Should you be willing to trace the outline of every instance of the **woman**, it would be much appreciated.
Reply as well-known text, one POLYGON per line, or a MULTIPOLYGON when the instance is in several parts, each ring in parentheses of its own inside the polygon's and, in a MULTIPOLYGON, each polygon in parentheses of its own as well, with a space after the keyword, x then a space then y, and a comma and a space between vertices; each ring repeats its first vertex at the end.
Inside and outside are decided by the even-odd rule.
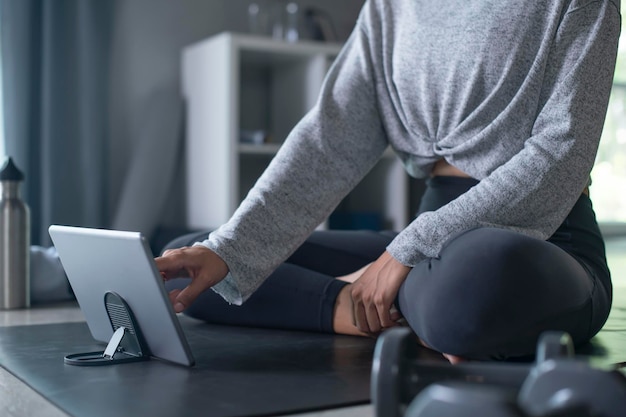
POLYGON ((619 3, 610 0, 500 1, 396 1, 372 0, 365 3, 353 33, 330 70, 315 108, 295 127, 264 174, 228 222, 190 248, 168 250, 156 262, 164 278, 192 277, 182 285, 169 283, 174 308, 211 321, 331 330, 340 333, 374 335, 404 319, 425 344, 455 361, 460 358, 485 359, 520 357, 533 353, 538 335, 545 330, 567 330, 578 344, 589 340, 603 326, 611 306, 610 276, 587 188, 604 120, 611 87, 620 27, 619 3), (389 145, 402 160, 410 176, 430 179, 418 216, 398 234, 355 232, 312 232, 379 159, 389 145), (228 302, 219 302, 210 287, 228 302))

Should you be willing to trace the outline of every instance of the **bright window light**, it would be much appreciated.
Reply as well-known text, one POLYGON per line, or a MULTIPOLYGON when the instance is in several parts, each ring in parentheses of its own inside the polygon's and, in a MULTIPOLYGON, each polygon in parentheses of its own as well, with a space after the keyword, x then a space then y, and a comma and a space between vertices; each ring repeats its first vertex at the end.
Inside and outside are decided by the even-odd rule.
POLYGON ((2 66, 1 53, 0 56, 0 163, 4 160, 5 152, 4 124, 4 108, 3 91, 2 84, 3 86, 2 66))
MULTIPOLYGON (((610 100, 605 124, 595 165, 592 174, 591 194, 598 221, 602 223, 626 223, 626 195, 623 191, 626 187, 626 37, 622 37, 620 41, 613 88, 610 100)), ((626 27, 624 19, 622 21, 622 34, 626 27)), ((626 0, 622 0, 622 7, 626 6, 626 0)))

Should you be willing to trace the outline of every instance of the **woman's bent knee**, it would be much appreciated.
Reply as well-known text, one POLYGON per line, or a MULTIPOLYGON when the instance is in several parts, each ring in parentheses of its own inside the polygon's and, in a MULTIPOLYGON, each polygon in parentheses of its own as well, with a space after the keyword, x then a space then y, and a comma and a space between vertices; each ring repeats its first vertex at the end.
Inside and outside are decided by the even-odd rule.
POLYGON ((438 258, 427 260, 415 267, 402 287, 399 296, 400 309, 410 325, 428 345, 441 352, 479 359, 529 355, 533 353, 538 335, 553 326, 564 326, 563 318, 571 311, 572 330, 586 334, 586 329, 581 329, 581 313, 589 302, 593 287, 585 271, 571 256, 552 244, 503 229, 481 228, 464 233, 448 241, 438 258))

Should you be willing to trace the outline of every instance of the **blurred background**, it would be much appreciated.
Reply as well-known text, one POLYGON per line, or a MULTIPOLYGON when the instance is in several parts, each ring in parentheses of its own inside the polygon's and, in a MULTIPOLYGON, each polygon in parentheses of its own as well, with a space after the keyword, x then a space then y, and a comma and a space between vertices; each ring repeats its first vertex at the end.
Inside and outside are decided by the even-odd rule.
MULTIPOLYGON (((181 55, 184 47, 226 31, 272 37, 269 22, 274 5, 284 10, 289 2, 234 0, 0 0, 0 33, 2 96, 0 103, 0 155, 9 154, 27 177, 21 192, 32 210, 32 244, 45 245, 50 244, 47 226, 54 223, 84 226, 140 230, 152 238, 163 228, 185 227, 181 148, 184 129, 181 90, 181 55), (251 28, 250 9, 254 2, 265 15, 267 33, 261 35, 259 27, 251 28), (136 191, 152 190, 152 199, 143 198, 136 191)), ((297 2, 300 14, 300 42, 313 37, 303 21, 306 10, 315 10, 332 25, 330 42, 342 43, 352 30, 363 0, 303 0, 297 2)))
MULTIPOLYGON (((32 210, 32 244, 49 245, 47 226, 54 223, 141 231, 159 244, 186 227, 184 174, 185 103, 181 96, 181 56, 185 47, 224 32, 242 33, 257 37, 282 38, 276 41, 294 43, 323 42, 339 46, 350 34, 364 0, 301 0, 296 2, 229 0, 0 0, 1 97, 0 104, 0 156, 11 155, 26 177, 22 194, 32 210), (296 38, 288 38, 288 19, 277 28, 275 9, 287 10, 290 3, 297 5, 298 21, 296 38)), ((598 217, 607 236, 626 235, 626 41, 622 40, 614 87, 596 166, 593 171, 591 192, 598 217)), ((413 212, 421 185, 409 181, 406 213, 413 212)))

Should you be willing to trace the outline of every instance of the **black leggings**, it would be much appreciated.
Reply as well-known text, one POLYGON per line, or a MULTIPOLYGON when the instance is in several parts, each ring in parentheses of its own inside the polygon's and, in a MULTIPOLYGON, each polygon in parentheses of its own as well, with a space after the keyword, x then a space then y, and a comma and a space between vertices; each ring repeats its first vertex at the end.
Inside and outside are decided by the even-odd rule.
MULTIPOLYGON (((476 359, 504 359, 533 355, 539 333, 548 330, 568 331, 577 345, 586 342, 597 333, 606 321, 611 307, 612 289, 603 240, 596 222, 590 199, 583 195, 554 235, 546 242, 510 231, 494 228, 478 228, 461 233, 447 242, 438 257, 428 259, 415 266, 400 289, 396 303, 409 325, 429 346, 441 352, 476 359)), ((396 234, 391 232, 355 231, 317 231, 285 263, 280 266, 242 306, 231 306, 215 293, 207 291, 186 311, 188 315, 215 323, 332 332, 333 305, 339 292, 346 284, 333 278, 350 273, 377 259, 396 234)), ((427 188, 420 205, 420 212, 435 210, 465 192, 478 182, 472 179, 452 177, 436 177, 427 181, 427 188)), ((208 236, 206 232, 182 237, 168 244, 169 248, 189 245, 208 236)), ((168 289, 185 286, 187 279, 167 282, 168 289)))

